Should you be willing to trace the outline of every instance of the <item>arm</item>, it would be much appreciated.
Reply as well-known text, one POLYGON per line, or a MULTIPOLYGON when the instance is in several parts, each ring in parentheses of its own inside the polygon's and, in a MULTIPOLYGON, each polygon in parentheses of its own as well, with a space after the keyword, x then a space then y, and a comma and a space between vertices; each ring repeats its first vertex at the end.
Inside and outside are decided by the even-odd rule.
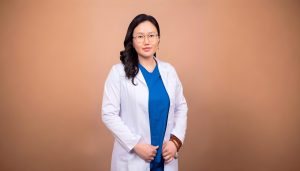
POLYGON ((113 135, 116 139, 128 152, 132 150, 134 146, 138 143, 141 137, 140 135, 137 135, 133 133, 123 121, 120 116, 120 106, 121 96, 120 98, 121 93, 120 91, 121 83, 120 76, 117 70, 114 65, 111 70, 107 78, 104 86, 104 90, 102 104, 102 120, 106 126, 113 134, 113 135))
POLYGON ((165 142, 163 146, 163 156, 165 160, 165 164, 170 162, 175 158, 177 158, 177 154, 176 151, 180 151, 179 150, 184 140, 187 124, 187 113, 188 109, 187 104, 185 98, 183 94, 183 89, 180 81, 177 75, 175 69, 174 71, 176 79, 175 107, 174 116, 174 127, 171 131, 171 135, 170 140, 165 142))
POLYGON ((176 83, 177 83, 176 86, 175 103, 174 120, 174 127, 172 131, 171 130, 171 134, 175 136, 183 143, 187 126, 187 113, 188 109, 187 105, 186 100, 183 93, 183 87, 175 70, 175 75, 177 80, 176 83))

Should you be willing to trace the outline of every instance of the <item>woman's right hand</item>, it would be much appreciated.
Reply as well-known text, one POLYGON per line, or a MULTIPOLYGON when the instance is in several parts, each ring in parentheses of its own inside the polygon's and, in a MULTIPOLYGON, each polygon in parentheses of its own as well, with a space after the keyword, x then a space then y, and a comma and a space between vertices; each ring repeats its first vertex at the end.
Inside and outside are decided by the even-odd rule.
POLYGON ((136 154, 143 159, 149 162, 152 162, 150 161, 154 160, 155 155, 156 157, 157 149, 160 147, 158 146, 153 146, 149 144, 144 144, 140 143, 136 144, 134 148, 133 148, 136 154))

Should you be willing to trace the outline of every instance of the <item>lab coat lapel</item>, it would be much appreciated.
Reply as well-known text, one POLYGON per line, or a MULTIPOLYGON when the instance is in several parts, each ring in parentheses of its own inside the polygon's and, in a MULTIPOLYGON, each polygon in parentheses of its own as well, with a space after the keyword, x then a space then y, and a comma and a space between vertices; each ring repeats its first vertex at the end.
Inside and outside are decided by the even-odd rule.
POLYGON ((136 76, 137 79, 141 82, 146 85, 146 82, 143 76, 141 71, 139 70, 137 75, 136 76))
MULTIPOLYGON (((158 67, 160 74, 162 78, 162 80, 166 89, 168 94, 170 95, 170 91, 168 83, 168 72, 167 68, 164 67, 162 62, 157 58, 155 56, 155 59, 157 62, 158 67)), ((138 74, 136 76, 137 79, 144 84, 147 85, 145 80, 143 76, 141 71, 139 70, 138 74)))
POLYGON ((159 71, 163 82, 168 94, 169 94, 169 89, 168 80, 167 82, 168 78, 168 72, 165 67, 161 66, 163 65, 159 59, 157 57, 156 59, 158 66, 159 71))
POLYGON ((169 124, 172 117, 170 114, 172 103, 173 105, 172 96, 171 98, 172 94, 170 93, 171 91, 171 87, 169 86, 171 86, 168 80, 169 72, 169 71, 160 60, 156 58, 157 60, 158 68, 164 85, 169 96, 170 100, 170 107, 169 109, 167 122, 166 131, 164 139, 164 141, 166 141, 170 138, 168 136, 170 132, 170 127, 171 125, 169 124))

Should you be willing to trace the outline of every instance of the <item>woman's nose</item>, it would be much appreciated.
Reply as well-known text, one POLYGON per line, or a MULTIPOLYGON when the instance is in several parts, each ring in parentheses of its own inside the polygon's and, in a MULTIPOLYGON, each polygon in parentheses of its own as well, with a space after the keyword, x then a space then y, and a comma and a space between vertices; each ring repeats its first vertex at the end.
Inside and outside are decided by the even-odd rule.
POLYGON ((148 44, 149 43, 149 39, 148 36, 145 36, 144 41, 144 43, 148 44))

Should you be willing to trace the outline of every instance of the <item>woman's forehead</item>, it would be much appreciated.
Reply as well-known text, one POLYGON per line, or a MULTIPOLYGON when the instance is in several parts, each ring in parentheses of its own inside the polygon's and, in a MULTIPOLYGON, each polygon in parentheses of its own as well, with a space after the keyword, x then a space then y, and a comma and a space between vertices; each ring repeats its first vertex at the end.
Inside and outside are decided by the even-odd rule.
POLYGON ((141 23, 134 29, 134 33, 137 34, 145 34, 152 33, 156 33, 157 31, 156 27, 150 22, 148 21, 146 21, 141 23))

